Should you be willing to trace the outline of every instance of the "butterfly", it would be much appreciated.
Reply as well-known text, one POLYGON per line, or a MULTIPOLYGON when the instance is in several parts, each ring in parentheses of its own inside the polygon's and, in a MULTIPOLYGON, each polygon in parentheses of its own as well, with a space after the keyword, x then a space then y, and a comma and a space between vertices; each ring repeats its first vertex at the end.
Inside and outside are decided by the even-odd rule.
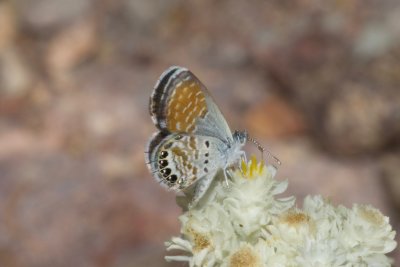
POLYGON ((232 133, 225 119, 206 88, 194 74, 184 67, 172 66, 161 75, 155 86, 150 98, 149 109, 151 117, 158 130, 151 138, 147 146, 146 160, 151 173, 160 184, 175 191, 184 191, 190 188, 194 194, 191 203, 192 207, 198 202, 206 192, 218 171, 223 171, 227 180, 227 169, 246 155, 242 148, 249 139, 246 131, 236 131, 232 133))

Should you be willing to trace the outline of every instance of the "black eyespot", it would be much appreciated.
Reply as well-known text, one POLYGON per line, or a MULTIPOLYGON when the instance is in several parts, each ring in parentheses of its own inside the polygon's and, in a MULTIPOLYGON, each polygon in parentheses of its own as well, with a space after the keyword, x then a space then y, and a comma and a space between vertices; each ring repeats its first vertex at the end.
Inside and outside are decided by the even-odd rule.
POLYGON ((161 159, 163 159, 167 157, 168 156, 168 152, 166 151, 161 151, 160 156, 161 159))
POLYGON ((205 160, 204 163, 206 164, 210 161, 207 160, 205 160))
POLYGON ((175 183, 176 182, 178 178, 177 175, 174 174, 170 176, 166 179, 169 180, 171 183, 175 183))
POLYGON ((209 155, 209 153, 205 153, 205 157, 208 157, 209 155))
POLYGON ((208 169, 206 168, 204 168, 204 172, 208 173, 208 169))
POLYGON ((169 168, 165 168, 167 169, 163 169, 159 172, 163 174, 163 177, 168 177, 170 175, 171 171, 171 169, 169 168))
POLYGON ((205 144, 208 149, 209 146, 209 141, 205 141, 205 144))
POLYGON ((168 161, 166 160, 161 160, 160 159, 159 164, 161 167, 166 167, 168 165, 168 161))

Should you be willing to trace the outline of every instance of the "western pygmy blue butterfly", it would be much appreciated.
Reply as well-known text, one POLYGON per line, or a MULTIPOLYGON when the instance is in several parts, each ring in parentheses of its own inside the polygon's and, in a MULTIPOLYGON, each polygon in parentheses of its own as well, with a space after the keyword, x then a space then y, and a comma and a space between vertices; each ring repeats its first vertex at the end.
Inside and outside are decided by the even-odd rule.
POLYGON ((205 86, 188 70, 181 67, 173 66, 166 70, 160 77, 151 96, 149 105, 151 117, 159 132, 155 133, 148 143, 146 156, 148 167, 160 184, 177 191, 192 188, 194 193, 191 205, 195 205, 205 193, 217 172, 222 169, 226 177, 227 169, 245 155, 242 149, 247 140, 255 141, 249 138, 245 131, 236 131, 232 133, 227 123, 205 86))

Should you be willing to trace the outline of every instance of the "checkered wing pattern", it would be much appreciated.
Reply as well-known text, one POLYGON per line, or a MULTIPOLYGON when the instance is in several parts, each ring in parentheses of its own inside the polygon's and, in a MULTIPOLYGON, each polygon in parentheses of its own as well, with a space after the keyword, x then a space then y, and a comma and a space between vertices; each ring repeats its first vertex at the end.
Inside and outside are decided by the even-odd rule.
POLYGON ((217 147, 222 142, 218 139, 204 136, 198 136, 183 134, 174 134, 166 135, 159 131, 150 141, 148 147, 149 153, 147 159, 149 169, 153 172, 155 177, 160 184, 170 189, 178 191, 187 188, 200 179, 207 176, 212 178, 221 166, 214 164, 222 157, 217 147))
POLYGON ((215 137, 222 140, 231 139, 232 135, 227 123, 205 87, 194 74, 185 68, 177 67, 171 67, 162 74, 154 89, 153 93, 150 99, 150 113, 155 124, 162 132, 175 133, 181 133, 203 135, 215 137))

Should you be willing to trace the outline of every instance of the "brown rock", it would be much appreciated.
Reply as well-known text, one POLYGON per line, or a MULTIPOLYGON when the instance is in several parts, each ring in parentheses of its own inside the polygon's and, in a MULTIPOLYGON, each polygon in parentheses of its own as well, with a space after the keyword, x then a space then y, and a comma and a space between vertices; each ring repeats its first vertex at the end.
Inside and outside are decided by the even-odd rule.
MULTIPOLYGON (((0 169, 3 174, 1 181, 0 198, 1 202, 0 207, 2 222, 0 226, 0 247, 8 248, 7 257, 0 257, 0 265, 15 262, 21 262, 21 266, 106 266, 113 266, 126 251, 138 247, 143 250, 147 247, 155 247, 159 254, 163 249, 163 242, 177 231, 179 209, 174 205, 174 196, 153 183, 152 179, 136 177, 132 179, 109 180, 97 170, 98 163, 86 161, 78 162, 59 154, 52 153, 45 155, 42 151, 41 156, 26 155, 17 161, 13 158, 0 161, 0 169), (50 169, 42 167, 51 165, 50 169)), ((142 258, 142 261, 149 262, 149 259, 142 258)), ((162 260, 161 254, 157 259, 162 260)))
POLYGON ((273 146, 270 150, 274 152, 282 162, 278 172, 278 177, 282 179, 288 179, 289 183, 288 193, 297 197, 297 201, 301 203, 303 198, 307 195, 321 195, 333 201, 335 205, 342 204, 350 208, 353 203, 370 204, 381 210, 384 214, 391 215, 390 199, 387 195, 386 189, 380 175, 378 163, 373 164, 370 159, 354 161, 349 161, 339 158, 334 158, 325 154, 311 145, 307 140, 295 139, 284 144, 273 146))
POLYGON ((97 45, 96 25, 93 20, 87 19, 76 22, 53 37, 49 44, 46 60, 49 73, 56 77, 66 75, 68 71, 82 62, 95 53, 97 45))
POLYGON ((321 19, 315 22, 316 26, 311 26, 287 45, 268 52, 263 63, 272 79, 278 87, 278 91, 303 111, 311 131, 324 146, 337 153, 351 154, 372 153, 383 150, 389 145, 398 142, 400 134, 400 121, 399 117, 400 95, 398 88, 400 84, 399 76, 393 73, 399 71, 398 64, 400 53, 400 44, 397 40, 376 50, 369 48, 368 52, 356 52, 358 43, 344 33, 332 33, 323 28, 321 19), (372 57, 373 51, 377 52, 372 57))
POLYGON ((302 134, 305 130, 305 123, 300 112, 286 102, 283 98, 276 96, 269 96, 258 104, 246 111, 245 119, 246 121, 246 128, 252 136, 259 136, 265 138, 272 138, 285 137, 302 134))
POLYGON ((17 32, 17 28, 15 15, 10 3, 6 2, 0 2, 0 26, 1 24, 0 31, 0 53, 5 48, 9 46, 14 40, 15 36, 17 32))
POLYGON ((21 17, 21 21, 29 28, 35 31, 43 33, 60 28, 71 23, 85 14, 91 9, 91 0, 73 0, 69 1, 57 0, 39 0, 34 2, 27 0, 17 0, 15 2, 21 17))
POLYGON ((400 140, 400 121, 396 114, 400 114, 400 94, 387 92, 384 94, 376 90, 370 90, 370 86, 354 83, 343 83, 340 92, 333 96, 325 110, 326 112, 321 123, 322 130, 320 136, 322 142, 333 151, 351 154, 365 152, 373 152, 379 149, 385 148, 396 140, 400 140))
POLYGON ((27 91, 33 83, 33 75, 31 71, 23 58, 19 49, 13 46, 10 46, 0 52, 0 96, 10 98, 14 98, 22 96, 27 93, 27 91))
POLYGON ((385 180, 387 185, 387 189, 393 202, 397 209, 397 220, 400 220, 400 215, 399 217, 400 211, 400 151, 396 151, 396 153, 386 155, 380 160, 381 166, 382 175, 385 180))

